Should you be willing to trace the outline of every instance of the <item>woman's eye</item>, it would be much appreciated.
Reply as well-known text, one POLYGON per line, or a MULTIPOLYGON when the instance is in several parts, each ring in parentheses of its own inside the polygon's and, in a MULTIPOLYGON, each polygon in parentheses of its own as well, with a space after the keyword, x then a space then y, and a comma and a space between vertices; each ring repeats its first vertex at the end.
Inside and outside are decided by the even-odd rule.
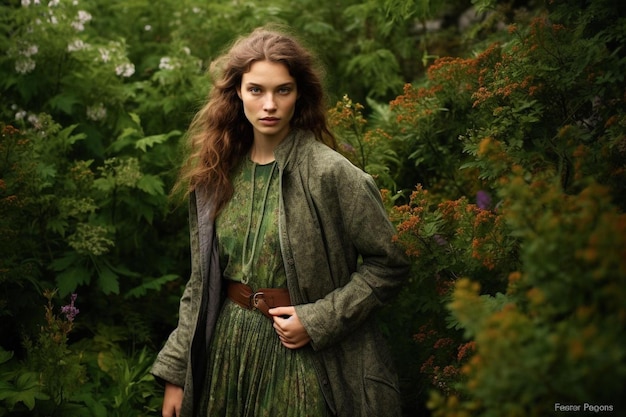
POLYGON ((249 87, 249 92, 253 94, 257 94, 261 92, 260 88, 256 87, 251 87, 250 89, 249 87))
POLYGON ((290 93, 291 91, 291 89, 287 87, 283 87, 285 88, 281 88, 278 90, 279 94, 286 95, 290 93))

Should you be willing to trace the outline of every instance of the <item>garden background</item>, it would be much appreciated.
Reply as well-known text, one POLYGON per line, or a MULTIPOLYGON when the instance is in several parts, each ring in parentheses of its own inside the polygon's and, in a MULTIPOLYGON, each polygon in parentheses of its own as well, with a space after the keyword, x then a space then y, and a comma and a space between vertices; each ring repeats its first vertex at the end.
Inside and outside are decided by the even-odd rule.
POLYGON ((177 304, 189 272, 186 206, 167 198, 180 158, 185 129, 208 92, 207 65, 237 36, 267 22, 287 23, 315 50, 326 68, 330 117, 344 154, 378 180, 399 238, 414 264, 403 293, 377 317, 389 338, 400 373, 405 416, 544 416, 562 413, 556 404, 586 406, 590 414, 624 415, 626 376, 626 37, 625 3, 617 0, 477 1, 381 0, 282 0, 259 2, 232 0, 108 0, 11 0, 0 4, 0 416, 158 416, 162 392, 147 370, 176 321, 177 304))

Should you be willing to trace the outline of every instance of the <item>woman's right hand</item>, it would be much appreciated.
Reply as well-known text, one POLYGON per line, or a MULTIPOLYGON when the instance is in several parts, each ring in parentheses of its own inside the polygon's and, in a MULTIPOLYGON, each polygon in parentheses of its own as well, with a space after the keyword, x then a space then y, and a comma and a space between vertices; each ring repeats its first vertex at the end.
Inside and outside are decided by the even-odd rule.
POLYGON ((180 416, 180 412, 183 398, 183 388, 179 386, 170 383, 166 383, 165 388, 162 412, 162 417, 176 417, 180 416))

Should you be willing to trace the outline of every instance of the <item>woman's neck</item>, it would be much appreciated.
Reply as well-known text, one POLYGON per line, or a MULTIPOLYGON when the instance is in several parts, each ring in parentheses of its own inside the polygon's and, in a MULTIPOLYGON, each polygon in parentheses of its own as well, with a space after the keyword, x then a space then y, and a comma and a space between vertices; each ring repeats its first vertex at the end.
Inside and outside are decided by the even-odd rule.
POLYGON ((250 152, 250 159, 254 162, 261 164, 266 164, 275 161, 274 152, 275 148, 285 139, 287 135, 279 138, 275 137, 270 137, 259 135, 261 136, 255 136, 250 152))
POLYGON ((250 153, 250 159, 254 162, 260 164, 266 164, 274 161, 275 159, 273 151, 276 146, 260 146, 255 142, 252 146, 250 153))

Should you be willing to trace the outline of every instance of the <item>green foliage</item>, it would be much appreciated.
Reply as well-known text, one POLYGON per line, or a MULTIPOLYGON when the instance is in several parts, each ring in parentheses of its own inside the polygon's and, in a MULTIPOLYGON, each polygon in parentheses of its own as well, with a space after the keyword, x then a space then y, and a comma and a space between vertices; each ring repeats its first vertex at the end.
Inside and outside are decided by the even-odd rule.
POLYGON ((129 355, 121 346, 126 337, 126 329, 100 326, 96 335, 90 340, 85 339, 70 346, 70 334, 75 328, 75 319, 80 311, 75 305, 82 305, 76 294, 72 296, 70 304, 62 306, 58 315, 54 303, 56 292, 46 291, 45 321, 41 326, 36 340, 27 340, 25 344, 27 354, 24 361, 15 360, 13 353, 0 348, 0 415, 25 416, 60 416, 131 417, 151 415, 159 409, 162 393, 148 370, 155 359, 146 347, 129 355))
POLYGON ((556 403, 598 402, 623 407, 617 390, 624 385, 624 309, 626 176, 626 136, 624 7, 612 1, 527 3, 524 10, 513 8, 520 2, 397 0, 331 2, 278 0, 267 3, 192 0, 43 2, 14 0, 0 5, 0 95, 0 326, 3 336, 0 352, 0 415, 129 416, 156 414, 161 393, 148 372, 154 353, 174 324, 176 307, 188 266, 185 207, 171 205, 167 198, 180 158, 179 143, 194 112, 209 90, 206 68, 235 37, 267 22, 288 24, 316 51, 326 68, 331 103, 330 120, 344 155, 379 181, 402 243, 413 261, 412 274, 397 301, 380 315, 400 367, 407 416, 423 410, 429 390, 432 415, 546 415, 556 403), (54 311, 52 288, 63 298, 78 291, 81 311, 80 326, 54 311), (469 26, 450 25, 472 4, 480 12, 469 26), (43 324, 39 308, 44 290, 48 297, 43 324))
POLYGON ((395 179, 391 173, 400 163, 398 156, 392 148, 392 138, 384 133, 380 128, 376 128, 376 124, 380 125, 384 123, 388 113, 386 106, 379 105, 373 101, 368 101, 373 110, 370 120, 375 123, 371 126, 367 126, 368 121, 362 116, 363 106, 358 103, 353 103, 349 96, 344 96, 329 113, 329 120, 331 127, 338 139, 339 151, 355 165, 372 175, 380 186, 392 190, 396 189, 395 179))
POLYGON ((421 372, 429 376, 433 388, 429 405, 434 416, 458 416, 545 415, 554 411, 554 404, 592 404, 623 408, 621 389, 626 379, 624 333, 625 280, 623 190, 626 155, 624 151, 624 44, 623 19, 609 23, 611 4, 595 1, 584 13, 571 11, 580 5, 555 4, 549 15, 542 15, 509 28, 509 40, 496 43, 470 58, 442 58, 430 66, 425 83, 405 88, 405 93, 391 103, 425 185, 414 192, 406 206, 398 206, 399 237, 416 261, 411 288, 398 303, 402 315, 407 304, 433 313, 429 319, 414 318, 415 341, 432 356, 420 355, 421 372), (466 200, 473 195, 481 206, 479 189, 490 193, 493 203, 480 211, 466 200), (449 311, 447 330, 440 324, 449 311))

